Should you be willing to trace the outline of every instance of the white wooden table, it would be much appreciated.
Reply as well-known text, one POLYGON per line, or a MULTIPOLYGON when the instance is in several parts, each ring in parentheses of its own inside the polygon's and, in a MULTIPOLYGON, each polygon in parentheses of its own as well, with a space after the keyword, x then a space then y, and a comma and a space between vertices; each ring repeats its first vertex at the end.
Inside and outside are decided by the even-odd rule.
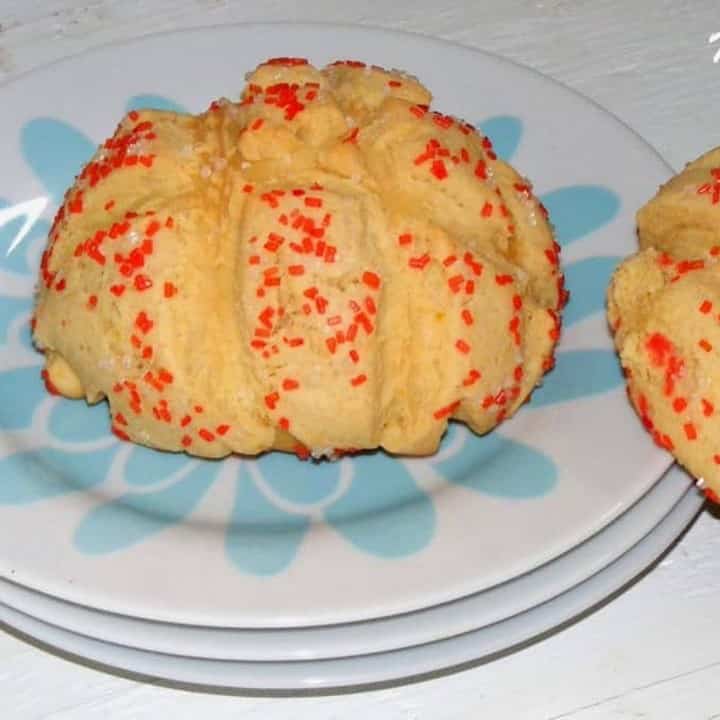
MULTIPOLYGON (((720 718, 719 674, 720 530, 717 517, 706 510, 660 565, 613 602, 578 623, 537 644, 492 663, 422 683, 347 695, 277 698, 191 693, 110 675, 74 663, 0 632, 0 718, 88 719, 93 718, 252 718, 438 720, 481 718, 603 720, 615 719, 688 720, 720 718)), ((590 96, 632 126, 675 167, 720 142, 717 109, 720 105, 720 63, 714 64, 707 36, 720 29, 720 6, 716 0, 487 0, 483 2, 439 0, 356 0, 352 3, 329 0, 267 0, 253 4, 218 0, 0 0, 0 81, 86 48, 158 31, 243 21, 294 20, 360 23, 427 33, 496 52, 535 68, 590 96)))

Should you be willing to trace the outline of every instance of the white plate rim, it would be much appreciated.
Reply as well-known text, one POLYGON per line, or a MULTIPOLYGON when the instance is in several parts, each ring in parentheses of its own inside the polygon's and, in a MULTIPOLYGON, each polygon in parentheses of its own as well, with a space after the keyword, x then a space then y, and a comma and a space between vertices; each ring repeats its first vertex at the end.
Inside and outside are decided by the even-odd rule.
POLYGON ((341 625, 267 630, 255 629, 204 627, 170 624, 108 613, 66 602, 0 578, 0 603, 47 623, 77 634, 89 635, 101 641, 152 652, 213 659, 264 662, 325 659, 385 652, 433 642, 476 630, 526 612, 581 584, 610 565, 657 527, 688 492, 688 481, 669 470, 637 503, 589 539, 542 566, 500 585, 446 604, 387 618, 341 625))
POLYGON ((703 507, 704 499, 690 488, 662 522, 642 540, 618 559, 588 580, 544 604, 489 627, 421 646, 372 655, 315 661, 253 663, 203 659, 157 654, 106 643, 53 626, 0 603, 0 621, 48 646, 71 654, 76 660, 100 663, 107 670, 119 670, 151 679, 182 684, 194 689, 285 691, 368 689, 378 685, 396 684, 404 680, 422 678, 434 673, 451 671, 467 665, 494 659, 545 637, 554 629, 585 617, 610 597, 624 590, 667 550, 703 507))

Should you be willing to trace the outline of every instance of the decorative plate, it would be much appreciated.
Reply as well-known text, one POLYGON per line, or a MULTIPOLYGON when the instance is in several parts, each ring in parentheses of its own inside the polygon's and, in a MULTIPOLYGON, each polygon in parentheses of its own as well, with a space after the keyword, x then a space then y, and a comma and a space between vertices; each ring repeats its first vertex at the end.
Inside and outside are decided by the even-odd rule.
POLYGON ((215 626, 289 627, 363 620, 414 610, 468 595, 533 569, 582 542, 635 502, 663 473, 671 459, 652 445, 627 403, 603 313, 606 283, 619 258, 635 250, 634 212, 668 175, 668 167, 639 137, 598 106, 545 77, 494 56, 428 38, 378 30, 322 25, 246 25, 161 35, 108 47, 32 72, 1 88, 0 152, 0 446, 0 577, 88 606, 151 619, 215 626), (532 179, 555 224, 571 295, 556 367, 516 417, 482 439, 453 425, 436 457, 398 460, 381 453, 322 464, 305 463, 278 453, 251 460, 200 461, 121 443, 110 434, 106 408, 47 396, 40 379, 41 356, 31 347, 28 325, 36 270, 51 215, 68 183, 127 108, 147 106, 200 110, 217 96, 237 96, 241 74, 269 56, 306 56, 317 65, 345 56, 413 72, 433 91, 437 108, 473 122, 491 137, 498 151, 532 179))

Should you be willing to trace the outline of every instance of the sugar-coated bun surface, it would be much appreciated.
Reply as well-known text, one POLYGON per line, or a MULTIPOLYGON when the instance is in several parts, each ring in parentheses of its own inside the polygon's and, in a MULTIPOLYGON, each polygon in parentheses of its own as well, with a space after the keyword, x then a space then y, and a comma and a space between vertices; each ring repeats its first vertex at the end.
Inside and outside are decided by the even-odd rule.
POLYGON ((641 251, 621 264, 615 273, 608 292, 608 315, 627 380, 628 394, 643 423, 658 444, 672 453, 700 482, 712 497, 720 495, 720 299, 720 148, 701 156, 659 189, 658 194, 638 212, 638 232, 641 251))
POLYGON ((396 453, 425 454, 435 451, 450 419, 459 419, 480 434, 490 430, 519 407, 552 364, 565 294, 551 227, 527 180, 495 156, 489 141, 464 122, 429 110, 430 93, 412 76, 346 61, 319 70, 301 60, 285 58, 262 63, 251 75, 239 102, 218 101, 198 116, 148 110, 130 112, 70 188, 51 231, 42 263, 35 317, 34 341, 45 353, 47 386, 66 396, 109 403, 113 430, 121 437, 153 447, 212 457, 277 449, 322 455, 339 450, 383 448, 396 453))

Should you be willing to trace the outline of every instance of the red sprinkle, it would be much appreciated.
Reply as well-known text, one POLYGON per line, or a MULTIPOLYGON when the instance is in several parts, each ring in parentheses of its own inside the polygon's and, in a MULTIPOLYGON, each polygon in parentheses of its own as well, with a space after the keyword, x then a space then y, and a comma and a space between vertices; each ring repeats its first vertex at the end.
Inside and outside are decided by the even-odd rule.
POLYGON ((695 426, 691 423, 687 423, 683 426, 687 439, 691 441, 695 440, 697 437, 697 432, 695 426))
POLYGON ((146 334, 152 330, 154 324, 147 315, 144 310, 138 313, 138 314, 135 320, 135 326, 140 329, 143 334, 146 334))
POLYGON ((704 260, 699 260, 687 261, 685 260, 678 263, 677 268, 679 274, 684 274, 691 271, 703 269, 705 266, 704 260))
POLYGON ((306 460, 310 457, 310 453, 309 449, 304 446, 300 444, 294 446, 293 450, 298 458, 302 460, 306 460))
POLYGON ((449 416, 453 414, 460 404, 460 401, 456 401, 437 410, 433 413, 433 417, 439 420, 449 416))
POLYGON ((273 308, 267 305, 263 310, 258 316, 258 318, 263 325, 269 329, 273 328, 272 327, 272 322, 271 318, 274 316, 275 312, 273 308))
POLYGON ((270 252, 276 252, 284 242, 285 238, 275 233, 269 233, 267 242, 265 243, 263 247, 270 252))
POLYGON ((319 314, 324 314, 327 308, 328 303, 327 299, 319 295, 315 300, 316 309, 319 314))
POLYGON ((287 378, 283 381, 282 386, 283 390, 287 391, 291 391, 299 388, 299 383, 296 379, 287 378))
POLYGON ((112 425, 111 429, 113 433, 120 439, 124 441, 130 441, 128 434, 121 429, 116 426, 117 425, 112 425))
POLYGON ((458 293, 462 287, 464 283, 464 277, 461 275, 455 275, 448 280, 448 285, 450 289, 453 293, 458 293))
POLYGON ((174 381, 174 377, 170 372, 163 368, 161 368, 158 373, 158 376, 161 382, 168 384, 170 384, 174 381))
POLYGON ((211 432, 205 428, 201 428, 198 432, 199 437, 207 442, 211 442, 215 440, 215 435, 211 432))
POLYGON ((439 113, 435 112, 432 115, 432 119, 435 124, 443 129, 449 129, 453 124, 453 119, 449 116, 443 115, 439 113))
POLYGON ((380 287, 381 281, 379 276, 373 272, 369 271, 365 271, 362 276, 362 281, 369 287, 373 289, 377 289, 380 287))
POLYGON ((335 260, 335 256, 337 249, 333 245, 328 245, 325 250, 324 255, 324 262, 329 263, 333 263, 335 260))
POLYGON ((55 385, 51 379, 50 381, 50 376, 47 370, 43 370, 40 374, 45 384, 45 389, 52 395, 60 395, 60 392, 55 385))
MULTIPOLYGON (((360 312, 354 317, 354 321, 363 327, 364 331, 369 334, 374 330, 374 326, 370 320, 364 312, 360 312)), ((350 328, 348 331, 348 339, 350 340, 349 336, 350 328)))
POLYGON ((439 159, 433 161, 431 168, 431 173, 439 180, 447 179, 448 175, 446 167, 443 161, 439 159))
POLYGON ((351 385, 353 386, 357 386, 361 385, 367 381, 367 376, 364 374, 360 374, 351 379, 351 385))
POLYGON ((151 288, 153 284, 150 278, 143 274, 138 274, 134 280, 134 287, 139 291, 143 291, 151 288))
POLYGON ((75 195, 73 199, 68 202, 68 209, 70 213, 82 213, 83 209, 83 191, 78 191, 75 195))
POLYGON ((496 275, 495 280, 498 285, 503 286, 513 282, 513 276, 506 274, 496 275))
POLYGON ((655 366, 661 366, 665 364, 667 358, 673 351, 672 343, 663 335, 659 333, 655 333, 650 336, 646 342, 646 348, 651 360, 655 366))
POLYGON ((456 349, 464 354, 469 353, 471 349, 470 345, 463 339, 458 339, 455 344, 456 349))
POLYGON ((427 265, 430 261, 430 256, 428 253, 424 253, 423 255, 415 257, 411 257, 408 261, 408 266, 412 268, 417 269, 423 270, 427 265))
POLYGON ((677 397, 673 402, 673 408, 675 412, 679 413, 683 412, 686 408, 688 403, 685 399, 681 397, 677 397))
POLYGON ((711 301, 705 300, 704 300, 700 306, 699 311, 704 314, 707 314, 711 312, 713 306, 711 301))
POLYGON ((465 324, 469 326, 473 324, 474 320, 471 311, 467 309, 463 309, 461 315, 463 320, 465 324))
MULTIPOLYGON (((714 492, 711 488, 704 488, 703 491, 704 494, 707 499, 714 503, 720 503, 720 496, 714 492)), ((720 187, 717 188, 717 193, 720 200, 720 187)))
POLYGON ((263 193, 261 196, 261 200, 269 205, 273 209, 278 207, 279 203, 275 196, 270 193, 263 193))

